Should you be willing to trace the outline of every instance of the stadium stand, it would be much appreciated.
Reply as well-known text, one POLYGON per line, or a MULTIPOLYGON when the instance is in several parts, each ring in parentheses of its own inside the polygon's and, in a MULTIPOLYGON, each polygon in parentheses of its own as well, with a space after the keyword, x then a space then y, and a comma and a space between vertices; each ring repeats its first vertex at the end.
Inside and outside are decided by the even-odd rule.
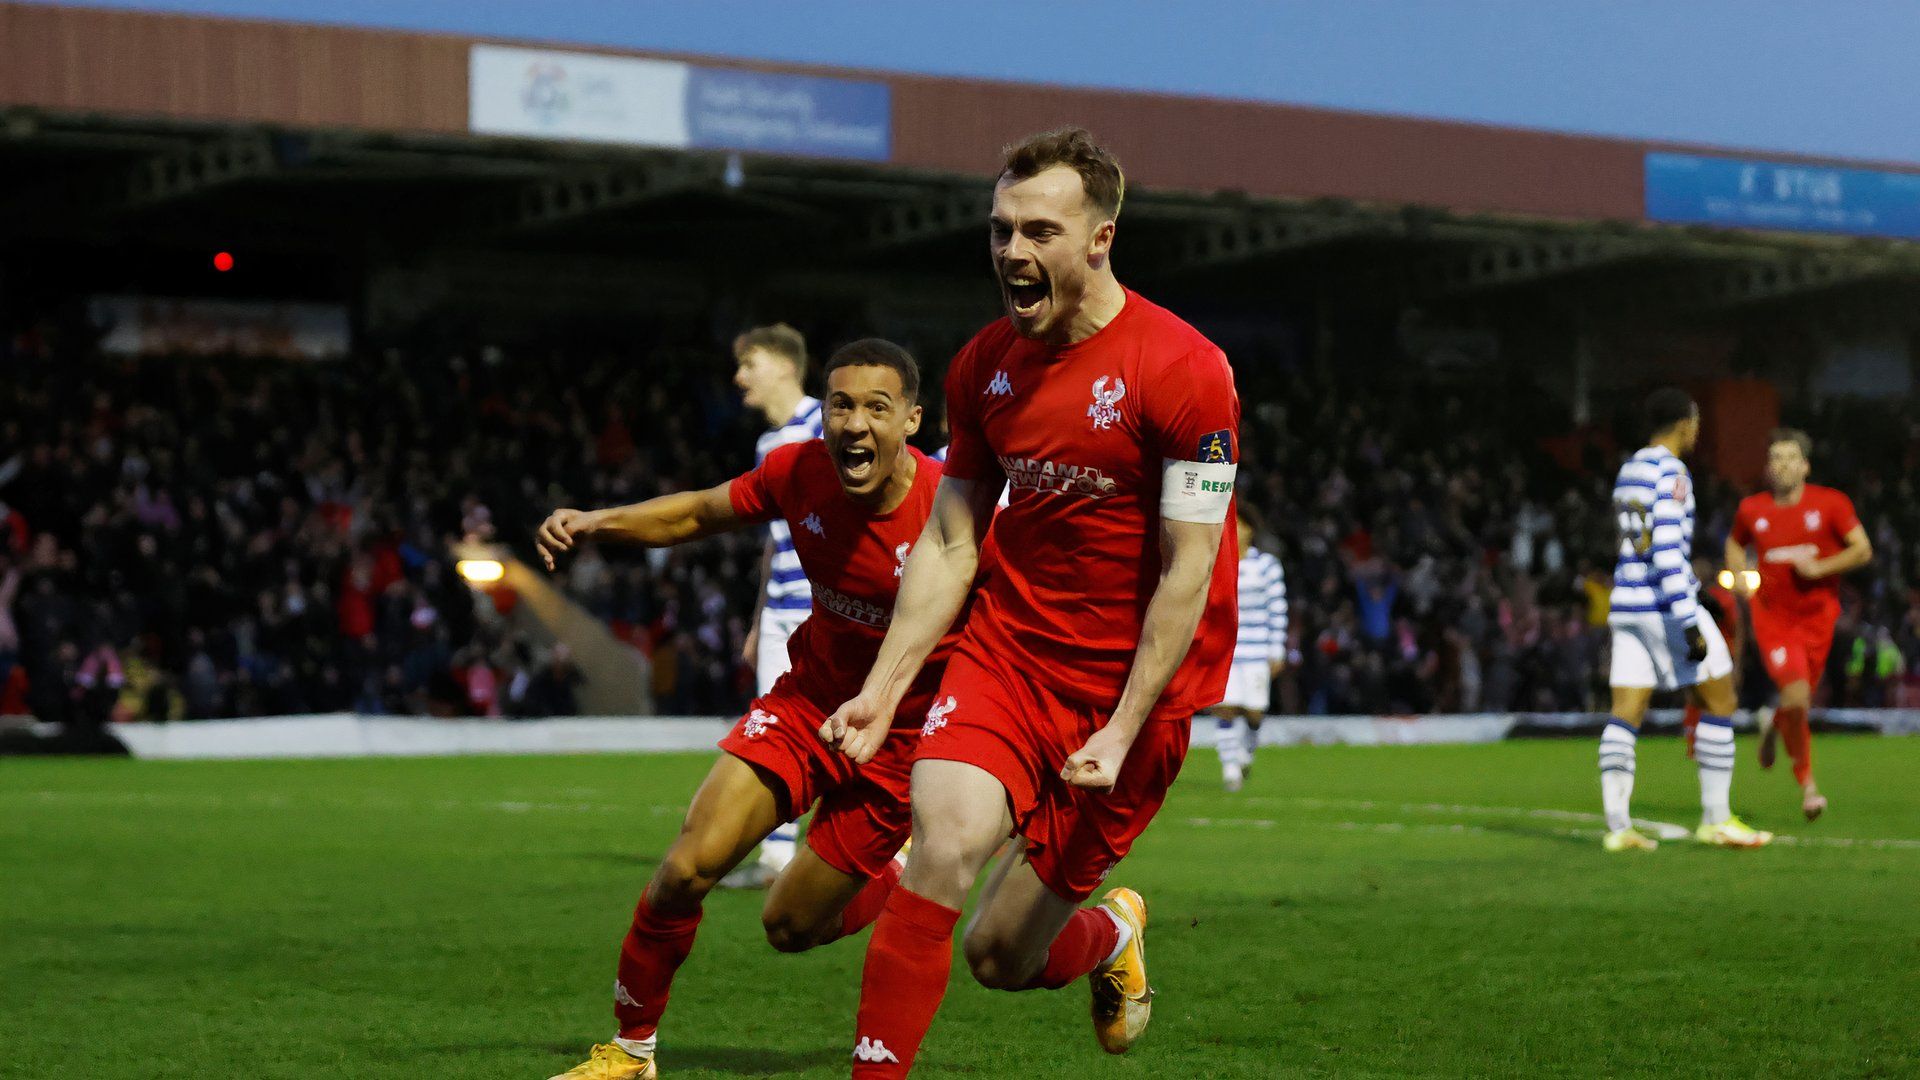
MULTIPOLYGON (((756 419, 740 410, 719 348, 702 328, 662 326, 647 349, 394 348, 332 362, 104 357, 85 328, 44 323, 7 341, 0 479, 0 710, 96 726, 115 719, 181 719, 345 710, 374 714, 534 716, 572 713, 578 675, 565 654, 506 632, 477 606, 511 599, 475 593, 452 572, 451 544, 494 538, 528 554, 528 533, 554 504, 604 505, 717 482, 748 464, 756 419)), ((1241 355, 1248 485, 1274 531, 1293 595, 1292 668, 1277 684, 1276 709, 1305 714, 1593 710, 1605 701, 1606 482, 1616 442, 1594 437, 1568 463, 1547 447, 1566 427, 1550 405, 1521 394, 1489 395, 1462 377, 1403 377, 1392 385, 1281 369, 1241 355)), ((1819 475, 1855 493, 1879 552, 1871 570, 1849 579, 1829 704, 1910 705, 1920 653, 1920 514, 1911 495, 1920 439, 1906 404, 1839 400, 1793 418, 1816 432, 1819 475)), ((738 660, 756 577, 757 544, 746 536, 656 554, 585 549, 563 569, 566 592, 650 658, 655 699, 663 714, 730 713, 749 697, 751 674, 738 660)), ((1701 517, 1711 544, 1726 531, 1738 492, 1711 480, 1701 517)))

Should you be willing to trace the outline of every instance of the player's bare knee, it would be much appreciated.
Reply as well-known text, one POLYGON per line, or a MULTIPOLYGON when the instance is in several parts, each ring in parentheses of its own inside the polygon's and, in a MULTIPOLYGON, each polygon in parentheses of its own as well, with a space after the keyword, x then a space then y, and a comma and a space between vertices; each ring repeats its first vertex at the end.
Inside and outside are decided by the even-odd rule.
POLYGON ((1017 990, 1029 986, 1044 960, 1044 955, 1037 958, 1028 954, 1016 940, 977 926, 968 931, 963 940, 963 948, 971 974, 980 985, 990 989, 1017 990))
POLYGON ((1730 715, 1737 706, 1737 698, 1729 678, 1724 677, 1704 683, 1699 689, 1698 698, 1701 705, 1708 713, 1721 716, 1730 715))
POLYGON ((699 846, 684 836, 664 856, 654 875, 652 889, 657 898, 668 901, 697 901, 705 896, 731 868, 724 857, 701 851, 699 846))
POLYGON ((827 939, 820 924, 801 913, 771 907, 763 912, 762 921, 767 939, 772 948, 783 953, 800 953, 816 947, 827 939))

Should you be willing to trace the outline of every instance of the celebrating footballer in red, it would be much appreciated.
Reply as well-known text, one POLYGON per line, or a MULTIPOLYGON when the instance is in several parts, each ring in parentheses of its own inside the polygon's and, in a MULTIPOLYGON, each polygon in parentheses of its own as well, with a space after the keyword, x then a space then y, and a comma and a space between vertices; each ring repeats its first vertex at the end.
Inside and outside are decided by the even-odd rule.
POLYGON ((1008 316, 975 336, 954 361, 945 384, 953 445, 930 522, 907 565, 898 614, 862 692, 835 713, 824 733, 859 761, 874 751, 925 657, 960 615, 988 519, 1004 482, 1011 500, 993 521, 994 574, 981 589, 923 728, 912 775, 915 851, 869 942, 853 1049, 855 1077, 906 1076, 947 986, 954 929, 969 888, 1011 831, 1020 839, 986 884, 963 942, 970 970, 984 986, 1009 990, 1057 988, 1090 976, 1096 1037, 1109 1052, 1124 1052, 1146 1028, 1152 994, 1144 964, 1145 901, 1132 889, 1113 888, 1098 907, 1081 908, 1155 815, 1187 752, 1192 714, 1222 699, 1236 631, 1236 538, 1227 534, 1238 453, 1239 405, 1226 356, 1188 324, 1116 282, 1109 260, 1124 184, 1117 162, 1080 129, 1038 135, 1010 149, 996 187, 990 222, 992 259, 1008 316))
POLYGON ((780 951, 801 951, 853 933, 874 921, 900 874, 896 854, 909 837, 908 782, 912 751, 953 641, 938 642, 929 664, 902 697, 897 729, 883 732, 876 753, 859 764, 821 743, 816 733, 831 709, 858 692, 891 620, 903 566, 929 515, 941 474, 940 465, 904 444, 919 425, 918 369, 904 349, 870 338, 841 348, 827 363, 824 438, 779 447, 754 470, 719 487, 601 511, 556 510, 537 538, 548 565, 582 536, 666 546, 783 517, 792 525, 794 546, 813 589, 812 612, 787 642, 793 665, 738 721, 641 899, 622 947, 614 990, 618 1036, 557 1080, 652 1080, 658 1027, 675 973, 692 948, 706 893, 774 828, 819 803, 804 847, 773 883, 762 918, 770 941, 780 951))
POLYGON ((1761 765, 1772 767, 1776 740, 1785 744, 1803 794, 1803 809, 1809 821, 1820 816, 1828 803, 1813 780, 1808 710, 1826 664, 1840 607, 1837 576, 1870 562, 1872 546, 1849 498, 1837 490, 1807 483, 1811 440, 1802 432, 1781 428, 1770 439, 1767 472, 1770 490, 1742 500, 1726 545, 1726 564, 1738 587, 1745 591, 1748 547, 1758 552, 1759 586, 1748 597, 1754 638, 1770 677, 1780 689, 1780 704, 1761 742, 1761 765))

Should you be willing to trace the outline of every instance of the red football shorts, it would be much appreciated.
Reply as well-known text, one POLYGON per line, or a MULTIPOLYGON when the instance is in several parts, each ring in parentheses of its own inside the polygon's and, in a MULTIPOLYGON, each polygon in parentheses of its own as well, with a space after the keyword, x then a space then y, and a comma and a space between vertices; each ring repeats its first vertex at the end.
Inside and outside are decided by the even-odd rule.
POLYGON ((1805 681, 1814 687, 1818 686, 1825 669, 1832 643, 1836 617, 1818 613, 1808 616, 1777 615, 1755 604, 1751 609, 1755 642, 1767 671, 1776 686, 1783 687, 1797 681, 1805 681))
MULTIPOLYGON (((827 717, 819 705, 798 690, 791 676, 783 675, 766 695, 753 701, 749 710, 718 745, 720 749, 777 777, 784 788, 783 818, 791 822, 819 800, 805 842, 830 866, 856 877, 872 877, 880 871, 906 841, 912 828, 909 801, 911 763, 919 735, 916 729, 895 727, 873 760, 861 767, 819 739, 818 730, 827 717)), ((917 720, 925 709, 922 699, 901 711, 917 720)))
POLYGON ((1078 904, 1097 888, 1158 811, 1185 758, 1190 742, 1191 716, 1155 716, 1145 724, 1125 759, 1114 791, 1099 793, 1069 786, 1059 775, 1066 761, 1107 719, 1106 711, 1063 699, 1000 659, 974 647, 969 636, 950 661, 921 737, 916 759, 952 760, 974 765, 993 775, 1005 788, 1016 831, 1028 841, 1027 857, 1043 884, 1062 898, 1078 904))

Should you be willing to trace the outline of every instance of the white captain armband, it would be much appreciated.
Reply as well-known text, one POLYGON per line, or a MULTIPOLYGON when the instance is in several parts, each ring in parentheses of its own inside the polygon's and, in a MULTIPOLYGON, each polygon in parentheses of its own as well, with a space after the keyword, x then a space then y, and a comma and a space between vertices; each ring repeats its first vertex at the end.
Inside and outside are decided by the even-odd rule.
POLYGON ((1238 466, 1231 462, 1198 462, 1163 459, 1163 485, 1160 508, 1162 519, 1208 524, 1222 524, 1227 520, 1238 466))

